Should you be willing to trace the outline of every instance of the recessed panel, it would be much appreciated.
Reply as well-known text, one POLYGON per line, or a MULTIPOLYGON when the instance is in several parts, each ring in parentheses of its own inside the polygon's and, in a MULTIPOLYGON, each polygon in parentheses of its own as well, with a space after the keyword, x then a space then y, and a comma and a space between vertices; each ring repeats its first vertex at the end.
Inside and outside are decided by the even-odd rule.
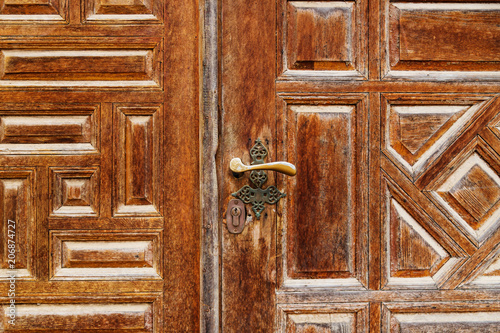
POLYGON ((80 331, 84 328, 87 332, 101 332, 105 331, 120 332, 154 332, 154 315, 152 303, 119 303, 95 304, 16 304, 16 312, 14 324, 10 321, 8 306, 2 306, 2 310, 3 332, 31 332, 80 331))
POLYGON ((162 1, 156 0, 84 0, 85 22, 92 23, 104 23, 108 24, 117 23, 123 24, 124 22, 145 23, 160 22, 162 18, 162 1))
POLYGON ((99 148, 98 134, 99 122, 99 106, 95 105, 45 104, 6 104, 0 104, 0 154, 48 154, 52 153, 67 154, 97 153, 99 148))
POLYGON ((85 280, 104 279, 119 280, 160 279, 160 233, 145 232, 137 234, 129 233, 115 233, 95 232, 91 233, 79 232, 53 232, 51 237, 53 258, 52 269, 52 280, 68 279, 85 280))
POLYGON ((93 168, 75 168, 71 169, 55 168, 50 168, 52 184, 52 203, 50 217, 59 217, 99 216, 99 169, 95 167, 93 168))
POLYGON ((434 289, 442 286, 463 262, 464 258, 457 254, 453 247, 454 243, 439 234, 440 229, 419 207, 410 203, 404 192, 398 189, 397 185, 388 180, 383 180, 384 205, 382 214, 383 222, 382 226, 383 234, 383 256, 382 260, 383 270, 382 279, 384 289, 402 289, 413 288, 424 289, 429 288, 434 289))
POLYGON ((368 305, 360 303, 353 304, 330 304, 308 305, 288 305, 286 304, 278 306, 279 314, 279 325, 278 332, 285 333, 291 332, 296 333, 335 333, 339 332, 346 333, 357 333, 368 332, 368 305))
POLYGON ((35 217, 35 213, 33 197, 35 174, 33 170, 0 169, 0 228, 2 243, 0 247, 0 280, 7 279, 11 276, 11 272, 15 272, 16 278, 26 278, 32 276, 32 255, 33 251, 35 230, 34 225, 35 217))
POLYGON ((66 23, 67 12, 68 6, 67 1, 63 0, 5 0, 1 3, 0 14, 0 23, 10 24, 15 23, 25 24, 28 23, 32 24, 35 23, 66 23))
POLYGON ((161 181, 159 169, 159 164, 161 160, 160 148, 161 118, 161 107, 139 107, 118 105, 115 109, 115 120, 121 130, 116 136, 116 148, 115 152, 116 164, 116 194, 114 216, 160 216, 158 207, 161 181))
POLYGON ((36 48, 22 41, 0 45, 0 86, 45 87, 72 86, 85 87, 126 87, 157 88, 161 85, 160 78, 158 50, 158 42, 141 44, 129 43, 125 40, 75 40, 73 44, 68 41, 51 41, 44 44, 44 48, 36 48), (114 47, 110 48, 111 43, 114 47))
POLYGON ((359 52, 365 41, 359 37, 364 26, 360 23, 360 15, 365 2, 309 1, 288 1, 286 7, 284 67, 285 75, 341 77, 361 78, 365 70, 365 63, 366 53, 359 52))
POLYGON ((358 179, 360 143, 363 139, 358 127, 359 115, 362 104, 325 104, 319 101, 298 103, 291 101, 286 107, 285 131, 287 135, 287 160, 295 164, 300 173, 297 177, 287 178, 286 196, 286 240, 287 254, 285 286, 291 287, 331 285, 340 284, 352 287, 360 287, 363 274, 362 263, 363 242, 359 237, 363 209, 357 209, 361 194, 357 185, 358 179))
POLYGON ((491 332, 498 332, 498 327, 500 327, 500 310, 498 302, 483 303, 469 302, 464 303, 460 302, 450 303, 395 303, 391 304, 387 303, 383 308, 382 323, 382 331, 393 333, 425 333, 458 332, 462 333, 491 332))
POLYGON ((500 5, 492 3, 402 3, 394 2, 386 5, 386 12, 388 23, 385 28, 387 57, 386 62, 386 73, 388 78, 402 78, 432 80, 454 80, 458 78, 474 80, 481 79, 498 79, 500 67, 500 46, 498 42, 500 38, 500 28, 498 24, 500 17, 500 5))

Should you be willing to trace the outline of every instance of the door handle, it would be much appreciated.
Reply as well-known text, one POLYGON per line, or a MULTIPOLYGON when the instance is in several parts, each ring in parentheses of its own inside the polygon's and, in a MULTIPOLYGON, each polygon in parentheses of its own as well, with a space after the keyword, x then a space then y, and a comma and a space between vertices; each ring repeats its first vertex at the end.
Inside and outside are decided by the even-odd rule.
POLYGON ((247 171, 251 171, 249 179, 256 186, 253 188, 246 184, 231 196, 238 198, 230 202, 227 212, 228 229, 230 233, 242 233, 244 226, 242 224, 245 219, 241 214, 230 214, 235 205, 238 206, 245 204, 251 204, 256 218, 260 219, 262 213, 265 208, 265 204, 275 204, 286 195, 280 191, 273 185, 263 188, 263 184, 267 181, 267 174, 264 170, 276 171, 291 176, 295 176, 297 172, 296 168, 293 164, 286 162, 278 162, 264 163, 264 160, 268 154, 268 150, 263 144, 260 139, 257 139, 254 146, 250 150, 250 155, 252 159, 252 165, 247 165, 243 164, 240 158, 233 158, 230 162, 230 170, 234 173, 235 177, 247 171))
POLYGON ((230 168, 232 172, 238 173, 242 173, 247 171, 260 170, 267 170, 276 171, 285 174, 289 176, 296 176, 296 168, 293 164, 286 162, 281 161, 277 162, 266 163, 251 165, 247 165, 243 164, 240 158, 233 158, 230 162, 230 168))

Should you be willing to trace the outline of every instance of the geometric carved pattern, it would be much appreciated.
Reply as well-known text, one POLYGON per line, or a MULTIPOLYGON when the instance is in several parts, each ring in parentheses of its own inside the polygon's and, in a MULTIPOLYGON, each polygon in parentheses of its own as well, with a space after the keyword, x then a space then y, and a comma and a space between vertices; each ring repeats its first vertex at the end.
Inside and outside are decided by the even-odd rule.
POLYGON ((85 13, 85 21, 91 23, 118 23, 122 24, 128 21, 136 23, 150 23, 155 21, 159 21, 162 16, 161 13, 161 2, 157 0, 84 0, 85 5, 84 9, 85 13))
POLYGON ((500 247, 498 250, 493 252, 492 258, 488 260, 484 260, 485 264, 481 269, 479 274, 466 286, 475 287, 481 287, 498 288, 500 285, 500 247))
MULTIPOLYGON (((453 221, 458 223, 458 227, 476 243, 481 243, 500 226, 500 181, 499 172, 494 170, 487 161, 495 158, 483 150, 479 153, 476 151, 469 151, 466 158, 462 158, 460 163, 452 165, 453 171, 438 178, 428 189, 432 199, 449 213, 453 221)), ((447 167, 451 170, 451 166, 447 167)))
POLYGON ((387 104, 387 119, 385 139, 385 148, 404 168, 413 177, 418 176, 421 172, 425 171, 426 166, 430 164, 446 146, 450 144, 456 136, 465 126, 477 110, 479 105, 434 105, 393 105, 387 104))
POLYGON ((93 168, 69 168, 61 169, 51 168, 52 180, 52 200, 50 216, 56 217, 63 216, 67 217, 74 216, 99 216, 99 168, 95 167, 93 168))
POLYGON ((67 16, 67 1, 63 0, 5 0, 0 3, 0 22, 5 23, 27 23, 23 21, 42 23, 46 24, 49 23, 64 23, 67 16))
POLYGON ((444 281, 461 260, 453 256, 445 249, 446 245, 442 245, 424 229, 421 223, 407 210, 402 205, 399 201, 393 197, 389 199, 388 208, 384 229, 386 233, 385 237, 387 244, 386 273, 387 287, 401 287, 434 288, 444 281))

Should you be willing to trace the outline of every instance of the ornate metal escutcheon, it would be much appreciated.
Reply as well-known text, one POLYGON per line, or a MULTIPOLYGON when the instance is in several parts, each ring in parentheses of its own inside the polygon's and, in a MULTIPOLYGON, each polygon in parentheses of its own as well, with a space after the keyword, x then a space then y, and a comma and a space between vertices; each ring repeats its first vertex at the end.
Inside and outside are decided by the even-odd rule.
MULTIPOLYGON (((254 146, 250 149, 250 155, 253 160, 250 167, 243 165, 240 159, 236 158, 231 161, 230 167, 233 172, 238 172, 251 171, 250 175, 250 179, 256 188, 246 185, 232 195, 245 203, 252 205, 252 210, 255 214, 256 219, 260 219, 261 215, 265 208, 265 204, 276 204, 285 194, 279 191, 275 186, 271 185, 264 189, 262 187, 268 178, 267 173, 263 170, 273 170, 284 173, 291 176, 295 175, 296 171, 294 166, 290 163, 284 162, 264 163, 264 159, 268 156, 268 151, 259 138, 257 139, 254 146)), ((229 221, 228 226, 229 229, 229 221)))

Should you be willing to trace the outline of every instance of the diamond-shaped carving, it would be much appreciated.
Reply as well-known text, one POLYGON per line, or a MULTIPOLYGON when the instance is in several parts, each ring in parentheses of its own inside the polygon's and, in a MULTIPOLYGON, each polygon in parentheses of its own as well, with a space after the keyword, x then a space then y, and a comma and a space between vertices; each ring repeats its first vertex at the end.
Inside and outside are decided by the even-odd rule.
POLYGON ((434 199, 446 209, 455 221, 459 224, 458 226, 476 241, 481 242, 492 232, 497 229, 500 223, 500 178, 497 172, 475 151, 459 164, 459 166, 444 179, 440 179, 431 192, 434 199))

